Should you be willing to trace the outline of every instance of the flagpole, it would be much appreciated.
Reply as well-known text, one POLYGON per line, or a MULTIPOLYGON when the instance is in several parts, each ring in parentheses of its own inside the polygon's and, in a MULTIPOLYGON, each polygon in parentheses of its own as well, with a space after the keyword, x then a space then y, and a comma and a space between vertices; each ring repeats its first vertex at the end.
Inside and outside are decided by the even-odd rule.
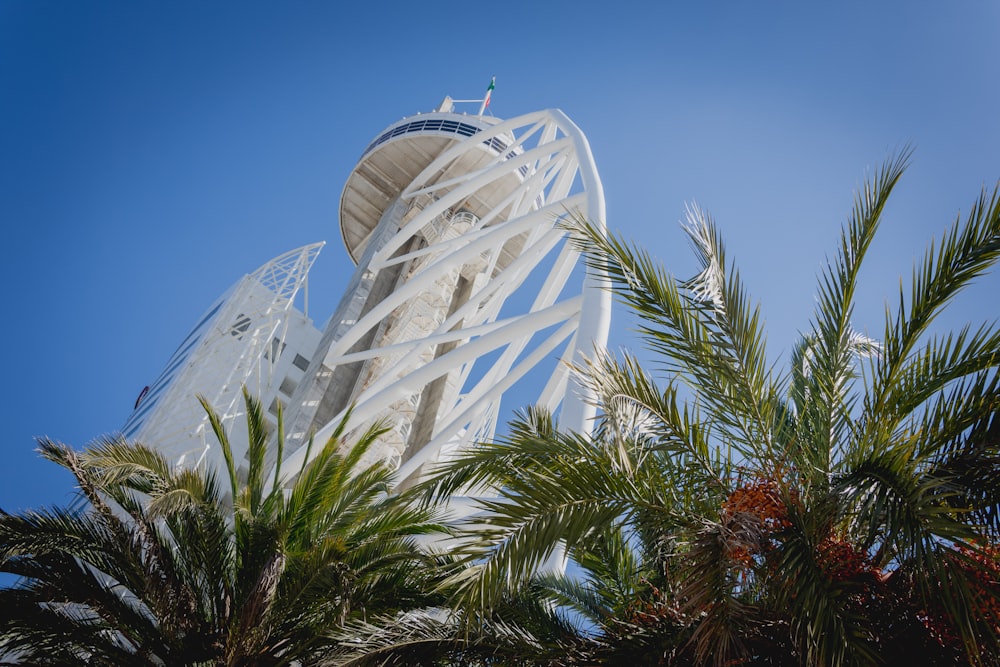
POLYGON ((495 86, 495 76, 491 78, 491 82, 488 87, 485 96, 482 101, 478 114, 481 117, 490 104, 491 96, 495 86))

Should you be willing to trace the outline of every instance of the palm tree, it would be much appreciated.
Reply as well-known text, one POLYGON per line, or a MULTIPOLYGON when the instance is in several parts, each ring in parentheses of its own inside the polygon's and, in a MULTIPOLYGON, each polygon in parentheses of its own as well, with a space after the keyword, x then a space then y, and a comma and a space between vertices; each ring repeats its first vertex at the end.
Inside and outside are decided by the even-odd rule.
POLYGON ((80 452, 46 439, 40 442, 41 454, 73 473, 87 508, 83 510, 51 509, 14 514, 0 513, 0 570, 21 577, 17 585, 0 590, 0 651, 27 665, 312 665, 327 647, 326 632, 366 613, 388 613, 412 604, 428 604, 433 559, 416 546, 415 538, 438 531, 430 513, 388 493, 392 473, 382 464, 359 470, 358 461, 382 431, 371 427, 347 453, 340 452, 345 423, 287 485, 280 468, 284 442, 279 434, 276 469, 270 475, 265 464, 268 436, 259 402, 244 392, 248 427, 248 470, 244 479, 237 472, 229 440, 217 414, 203 401, 226 461, 225 484, 212 470, 173 469, 156 450, 116 438, 105 439, 80 452))
POLYGON ((578 635, 576 629, 554 612, 540 586, 531 586, 495 604, 488 614, 480 613, 480 609, 449 608, 444 604, 378 616, 367 621, 355 620, 330 634, 329 638, 336 644, 317 664, 327 667, 446 667, 488 667, 500 665, 511 667, 558 666, 572 664, 569 660, 577 654, 578 635))
POLYGON ((492 515, 486 528, 469 528, 466 570, 453 580, 456 606, 488 610, 514 588, 535 585, 537 567, 561 548, 575 561, 574 576, 552 599, 590 621, 583 636, 591 662, 650 664, 776 664, 828 666, 895 663, 908 658, 935 664, 979 664, 1000 662, 1000 375, 1000 331, 995 325, 967 326, 947 334, 930 329, 955 295, 995 264, 1000 254, 1000 191, 982 192, 964 223, 957 220, 914 268, 912 284, 887 311, 879 342, 851 328, 859 272, 889 196, 904 171, 910 155, 905 152, 883 165, 858 195, 834 256, 820 277, 816 311, 783 373, 769 360, 760 308, 752 304, 711 217, 690 208, 686 228, 701 268, 692 280, 675 279, 642 250, 578 219, 568 226, 590 264, 608 272, 615 295, 638 315, 644 343, 655 356, 659 381, 632 355, 599 353, 576 371, 597 397, 600 414, 593 436, 561 432, 546 414, 529 410, 499 442, 483 445, 449 465, 423 489, 432 500, 482 485, 498 489, 500 498, 482 504, 492 515))

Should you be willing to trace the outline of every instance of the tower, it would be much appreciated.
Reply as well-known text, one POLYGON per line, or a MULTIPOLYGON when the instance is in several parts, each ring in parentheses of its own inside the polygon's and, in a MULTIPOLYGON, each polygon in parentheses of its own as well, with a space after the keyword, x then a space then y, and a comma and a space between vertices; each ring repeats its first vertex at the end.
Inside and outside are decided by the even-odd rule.
POLYGON ((560 412, 564 426, 584 430, 589 412, 585 398, 573 388, 567 365, 606 340, 610 297, 596 285, 597 276, 585 276, 557 221, 572 213, 603 221, 603 192, 587 141, 581 131, 559 110, 540 111, 506 121, 455 113, 448 98, 434 113, 405 118, 389 126, 368 145, 344 186, 340 207, 341 231, 349 254, 359 265, 348 291, 329 322, 310 365, 291 402, 290 445, 294 448, 313 432, 321 440, 353 404, 352 422, 357 428, 382 417, 392 428, 371 456, 398 464, 402 482, 463 444, 492 438, 502 395, 542 364, 551 366, 539 391, 526 399, 560 412))
MULTIPOLYGON (((368 456, 398 468, 398 482, 406 484, 466 445, 491 438, 501 417, 501 398, 516 401, 512 409, 533 402, 559 414, 564 427, 585 431, 593 409, 573 381, 567 365, 606 341, 611 296, 599 286, 600 276, 584 270, 558 221, 574 214, 603 222, 603 192, 586 137, 560 110, 539 111, 509 120, 457 113, 449 97, 434 112, 408 117, 390 125, 367 146, 348 178, 340 202, 340 229, 348 254, 358 266, 337 308, 323 329, 289 339, 256 332, 260 317, 245 326, 264 342, 254 349, 259 364, 295 355, 297 371, 290 375, 275 374, 266 386, 267 394, 285 403, 288 461, 283 469, 292 470, 304 461, 310 436, 322 443, 350 408, 352 431, 380 420, 390 429, 368 456)), ((293 308, 280 321, 303 319, 293 308)), ((211 395, 205 388, 188 385, 183 390, 211 395)), ((220 338, 232 333, 224 327, 217 327, 220 338)))

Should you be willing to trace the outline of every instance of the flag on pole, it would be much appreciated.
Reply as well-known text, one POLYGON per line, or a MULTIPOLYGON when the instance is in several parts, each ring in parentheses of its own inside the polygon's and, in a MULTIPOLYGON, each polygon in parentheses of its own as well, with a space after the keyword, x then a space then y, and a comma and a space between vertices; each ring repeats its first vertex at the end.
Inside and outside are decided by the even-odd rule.
POLYGON ((492 93, 495 87, 495 77, 492 77, 489 85, 486 92, 484 102, 484 109, 489 107, 490 102, 492 93))
POLYGON ((492 93, 495 87, 495 77, 496 76, 492 77, 484 98, 478 115, 482 116, 484 112, 488 107, 490 103, 491 99, 492 93))

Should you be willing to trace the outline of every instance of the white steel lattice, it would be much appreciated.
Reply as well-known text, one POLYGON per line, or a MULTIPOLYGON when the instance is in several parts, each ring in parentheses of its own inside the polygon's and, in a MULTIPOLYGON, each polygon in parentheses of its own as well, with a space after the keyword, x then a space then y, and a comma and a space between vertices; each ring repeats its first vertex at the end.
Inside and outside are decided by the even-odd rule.
MULTIPOLYGON (((246 386, 255 395, 263 397, 274 390, 273 370, 278 355, 268 353, 273 341, 286 339, 291 316, 303 317, 293 307, 297 294, 307 283, 307 275, 324 243, 315 243, 288 252, 273 259, 236 283, 213 310, 216 314, 202 325, 204 331, 191 333, 198 341, 191 344, 190 356, 168 363, 168 368, 175 368, 176 380, 171 382, 171 373, 163 372, 162 381, 171 385, 164 388, 165 396, 147 422, 137 429, 135 437, 158 445, 175 465, 197 465, 203 461, 215 444, 204 411, 194 398, 196 393, 202 394, 219 413, 229 428, 242 428, 242 404, 241 387, 246 386)), ((220 456, 211 463, 222 465, 220 456)), ((150 393, 158 391, 155 382, 150 393)))
MULTIPOLYGON (((352 425, 359 427, 380 418, 388 419, 394 433, 374 456, 400 463, 398 479, 403 480, 457 448, 494 436, 501 398, 528 377, 535 383, 530 394, 521 384, 517 394, 519 403, 533 402, 559 414, 563 427, 586 431, 594 409, 570 376, 567 364, 606 342, 610 313, 610 295, 600 287, 601 274, 584 272, 558 221, 568 215, 581 215, 603 225, 604 207, 603 191, 586 137, 560 110, 546 110, 484 127, 473 136, 452 138, 385 208, 396 207, 397 223, 379 238, 381 227, 369 232, 366 242, 382 245, 364 252, 358 276, 371 277, 393 268, 401 273, 390 293, 367 309, 331 326, 341 327, 322 359, 326 373, 348 364, 364 364, 352 394, 352 425), (423 440, 414 441, 413 426, 430 385, 441 382, 432 413, 433 427, 423 440)), ((334 417, 313 423, 317 441, 323 442, 344 414, 342 409, 334 417)), ((304 446, 291 455, 287 469, 295 469, 307 453, 304 446)), ((407 141, 406 134, 385 141, 407 141)), ((378 141, 370 151, 377 153, 383 146, 378 141)))
MULTIPOLYGON (((294 310, 295 299, 300 289, 307 292, 309 272, 325 242, 317 242, 287 252, 269 261, 249 275, 248 285, 260 284, 268 290, 270 298, 253 303, 246 315, 251 326, 247 333, 248 341, 237 362, 215 394, 205 396, 226 421, 239 415, 242 404, 241 390, 244 385, 259 397, 273 381, 272 373, 278 355, 265 355, 266 348, 273 339, 282 340, 286 339, 289 320, 288 313, 294 310)), ((203 429, 207 423, 207 418, 202 423, 203 429)))

